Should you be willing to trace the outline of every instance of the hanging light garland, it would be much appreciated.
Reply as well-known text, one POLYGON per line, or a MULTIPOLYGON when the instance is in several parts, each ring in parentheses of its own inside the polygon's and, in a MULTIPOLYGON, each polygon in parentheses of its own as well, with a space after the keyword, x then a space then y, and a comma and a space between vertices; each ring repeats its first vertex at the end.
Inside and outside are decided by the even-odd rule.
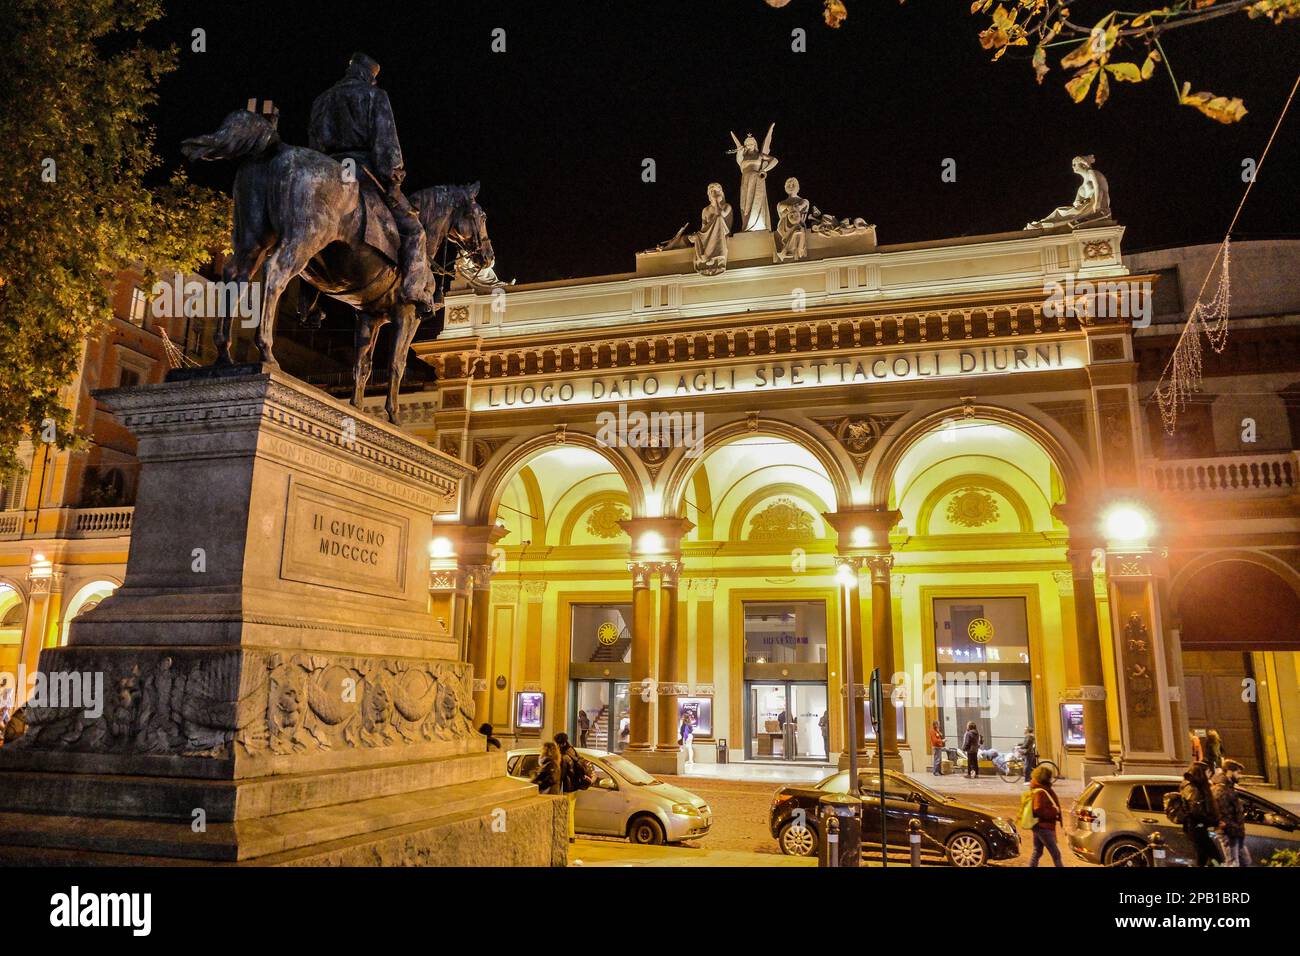
POLYGON ((1227 344, 1231 294, 1230 267, 1231 254, 1230 239, 1247 199, 1300 84, 1298 76, 1278 118, 1254 172, 1248 183, 1223 240, 1214 257, 1169 360, 1162 373, 1154 393, 1159 406, 1164 429, 1169 436, 1175 432, 1178 416, 1192 393, 1200 390, 1203 376, 1203 360, 1202 333, 1215 354, 1222 353, 1227 344), (1218 278, 1211 296, 1206 298, 1207 289, 1216 273, 1218 278))

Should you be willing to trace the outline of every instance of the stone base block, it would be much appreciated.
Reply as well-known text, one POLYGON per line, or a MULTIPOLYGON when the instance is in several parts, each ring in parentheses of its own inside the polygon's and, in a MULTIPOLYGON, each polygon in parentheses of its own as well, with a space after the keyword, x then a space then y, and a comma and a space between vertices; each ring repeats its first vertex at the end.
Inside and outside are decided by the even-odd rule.
POLYGON ((655 751, 632 751, 628 750, 623 752, 624 757, 651 774, 676 775, 683 775, 685 771, 685 752, 680 750, 675 752, 655 751))
POLYGON ((193 863, 272 865, 565 865, 568 802, 560 798, 539 796, 533 786, 508 778, 495 778, 228 823, 206 821, 200 830, 195 821, 76 816, 10 811, 0 812, 0 865, 170 865, 193 863))

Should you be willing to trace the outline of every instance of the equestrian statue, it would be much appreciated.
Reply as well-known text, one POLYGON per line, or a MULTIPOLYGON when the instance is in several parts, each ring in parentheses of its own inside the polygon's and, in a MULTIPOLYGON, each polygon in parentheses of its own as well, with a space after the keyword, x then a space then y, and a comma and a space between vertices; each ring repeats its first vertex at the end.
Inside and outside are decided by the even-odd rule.
MULTIPOLYGON (((259 269, 264 269, 254 340, 264 364, 274 368, 273 331, 278 302, 289 282, 298 274, 320 292, 352 306, 356 312, 353 404, 359 408, 370 373, 378 329, 392 320, 397 337, 391 360, 386 409, 389 420, 397 423, 397 399, 409 348, 422 321, 433 319, 441 332, 442 290, 433 270, 446 279, 457 272, 477 286, 479 277, 492 277, 494 258, 484 213, 477 203, 478 184, 434 187, 403 195, 405 169, 388 95, 376 85, 380 65, 364 53, 355 53, 343 78, 314 100, 309 128, 309 149, 282 143, 275 119, 245 109, 229 113, 216 132, 184 140, 182 151, 188 160, 236 160, 232 253, 222 277, 245 288, 259 269), (455 270, 437 267, 438 253, 446 239, 458 247, 455 270)), ((232 363, 229 347, 233 315, 224 315, 213 332, 218 365, 232 363)))

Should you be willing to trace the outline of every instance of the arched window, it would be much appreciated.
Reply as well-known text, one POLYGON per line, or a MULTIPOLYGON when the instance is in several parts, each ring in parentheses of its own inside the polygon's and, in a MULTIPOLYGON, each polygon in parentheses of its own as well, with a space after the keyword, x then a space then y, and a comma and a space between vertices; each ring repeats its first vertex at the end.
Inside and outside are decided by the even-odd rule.
POLYGON ((79 589, 68 603, 61 632, 60 645, 66 645, 68 637, 70 623, 77 617, 91 610, 117 589, 118 583, 108 580, 97 580, 86 584, 79 589))

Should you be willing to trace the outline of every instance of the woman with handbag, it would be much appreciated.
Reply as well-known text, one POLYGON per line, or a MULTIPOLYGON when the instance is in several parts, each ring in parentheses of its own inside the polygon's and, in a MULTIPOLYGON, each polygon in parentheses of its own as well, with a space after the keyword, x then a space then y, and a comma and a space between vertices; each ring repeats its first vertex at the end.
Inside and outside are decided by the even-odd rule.
POLYGON ((1064 866, 1058 842, 1056 829, 1062 818, 1060 803, 1052 787, 1053 776, 1050 767, 1038 766, 1032 772, 1029 792, 1031 812, 1034 819, 1032 828, 1033 838, 1033 848, 1028 866, 1036 868, 1045 848, 1051 856, 1055 867, 1064 866))

